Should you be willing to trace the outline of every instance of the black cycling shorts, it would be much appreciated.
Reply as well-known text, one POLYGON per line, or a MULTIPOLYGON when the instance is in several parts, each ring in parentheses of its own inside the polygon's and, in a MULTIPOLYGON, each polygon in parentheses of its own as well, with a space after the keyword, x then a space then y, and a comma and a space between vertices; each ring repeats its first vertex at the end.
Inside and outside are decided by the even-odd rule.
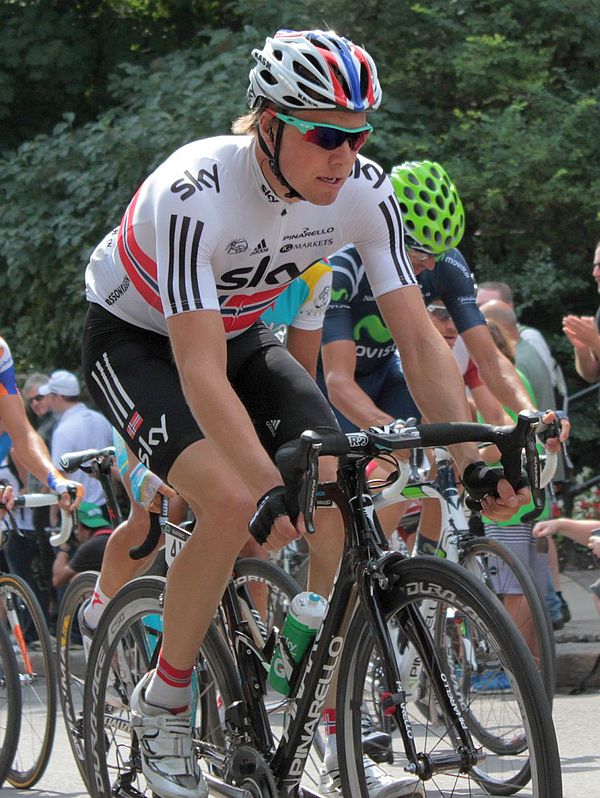
MULTIPOLYGON (((123 321, 96 304, 91 304, 84 325, 82 362, 86 384, 94 401, 142 462, 165 481, 171 467, 181 452, 194 442, 204 437, 186 402, 168 337, 135 326, 123 321)), ((248 411, 262 445, 272 457, 281 445, 300 436, 304 430, 322 427, 339 430, 339 426, 327 401, 313 380, 265 325, 260 321, 227 343, 227 373, 234 390, 248 411)))

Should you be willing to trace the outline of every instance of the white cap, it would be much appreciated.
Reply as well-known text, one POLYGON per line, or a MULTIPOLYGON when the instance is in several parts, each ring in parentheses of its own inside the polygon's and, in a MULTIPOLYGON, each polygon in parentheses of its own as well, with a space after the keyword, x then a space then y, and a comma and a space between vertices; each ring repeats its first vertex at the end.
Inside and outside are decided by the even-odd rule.
POLYGON ((80 385, 75 375, 69 371, 63 370, 57 370, 52 373, 48 382, 44 385, 40 386, 39 390, 39 394, 45 396, 45 395, 54 394, 65 396, 80 396, 80 385))

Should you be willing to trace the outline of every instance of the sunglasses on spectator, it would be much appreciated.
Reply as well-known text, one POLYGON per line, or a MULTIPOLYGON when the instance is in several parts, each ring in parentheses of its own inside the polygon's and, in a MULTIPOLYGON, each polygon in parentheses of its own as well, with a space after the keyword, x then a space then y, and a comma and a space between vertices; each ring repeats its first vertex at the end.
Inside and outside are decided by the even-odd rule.
POLYGON ((45 398, 43 395, 38 394, 30 398, 29 402, 31 403, 35 401, 36 402, 38 402, 45 398))
POLYGON ((433 314, 441 321, 448 321, 452 319, 451 315, 447 309, 443 306, 434 304, 427 305, 427 311, 433 314))
POLYGON ((326 150, 333 150, 339 148, 347 141, 352 151, 357 152, 364 145, 374 128, 368 123, 361 127, 355 128, 347 128, 330 124, 310 122, 269 109, 269 113, 283 122, 296 128, 302 133, 303 139, 326 150))

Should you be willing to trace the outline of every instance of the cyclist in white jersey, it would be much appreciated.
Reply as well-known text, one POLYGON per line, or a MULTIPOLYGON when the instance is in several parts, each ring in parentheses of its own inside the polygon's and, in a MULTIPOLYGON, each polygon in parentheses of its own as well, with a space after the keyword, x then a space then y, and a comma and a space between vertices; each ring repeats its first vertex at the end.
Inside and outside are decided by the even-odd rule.
MULTIPOLYGON (((309 427, 338 428, 334 416, 312 380, 258 318, 291 281, 330 252, 351 241, 357 247, 389 329, 400 350, 411 393, 429 420, 470 420, 462 382, 450 350, 439 335, 434 335, 404 247, 401 214, 391 185, 381 166, 357 154, 371 131, 366 112, 378 108, 382 94, 370 54, 331 31, 281 31, 253 54, 257 62, 250 74, 249 101, 252 111, 233 128, 241 135, 196 141, 175 152, 146 179, 130 203, 120 225, 94 251, 85 276, 90 307, 84 330, 84 369, 90 393, 137 457, 188 501, 199 524, 169 572, 164 617, 164 639, 156 670, 145 676, 131 698, 132 722, 141 744, 144 772, 150 788, 165 798, 204 798, 208 790, 192 751, 189 714, 191 672, 199 645, 216 609, 237 553, 248 538, 248 520, 259 505, 263 521, 256 538, 275 550, 302 534, 272 458, 277 448, 309 427), (444 392, 438 390, 438 374, 448 374, 444 392)), ((483 499, 486 515, 508 518, 530 493, 485 469, 473 444, 452 447, 466 487, 483 499)), ((341 551, 341 525, 338 513, 325 509, 318 517, 316 534, 307 537, 311 552, 310 589, 328 596, 341 551)), ((374 798, 424 794, 413 778, 395 781, 373 763, 370 793, 374 798)), ((334 745, 320 788, 324 795, 340 795, 334 745)), ((325 477, 332 477, 332 464, 324 464, 325 477)))

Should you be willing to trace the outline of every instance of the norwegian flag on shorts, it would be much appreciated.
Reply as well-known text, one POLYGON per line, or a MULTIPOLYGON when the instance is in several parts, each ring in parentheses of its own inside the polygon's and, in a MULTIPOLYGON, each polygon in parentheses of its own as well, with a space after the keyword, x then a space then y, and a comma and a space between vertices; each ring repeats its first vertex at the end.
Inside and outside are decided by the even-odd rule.
POLYGON ((136 433, 143 421, 143 419, 139 413, 136 410, 131 417, 128 423, 127 428, 127 432, 131 439, 135 438, 136 433))

